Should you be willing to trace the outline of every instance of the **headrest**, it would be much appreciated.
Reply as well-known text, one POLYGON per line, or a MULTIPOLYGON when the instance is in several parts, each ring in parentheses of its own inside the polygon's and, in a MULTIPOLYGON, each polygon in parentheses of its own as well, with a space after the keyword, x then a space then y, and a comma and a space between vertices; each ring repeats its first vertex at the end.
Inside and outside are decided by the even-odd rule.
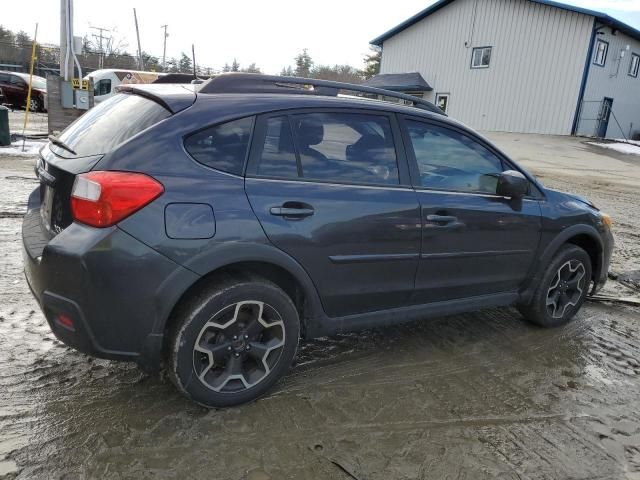
POLYGON ((320 120, 310 117, 308 117, 299 119, 297 123, 298 138, 301 146, 306 147, 313 145, 316 145, 322 142, 324 135, 324 127, 320 120))

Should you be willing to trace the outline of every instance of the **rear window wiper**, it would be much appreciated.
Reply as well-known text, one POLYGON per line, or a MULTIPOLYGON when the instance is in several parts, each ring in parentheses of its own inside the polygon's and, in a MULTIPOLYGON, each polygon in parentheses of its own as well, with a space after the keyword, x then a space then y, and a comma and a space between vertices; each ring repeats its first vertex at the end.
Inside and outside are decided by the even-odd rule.
POLYGON ((55 145, 60 147, 66 150, 74 155, 78 154, 70 147, 67 144, 57 137, 53 135, 48 135, 48 139, 55 145))

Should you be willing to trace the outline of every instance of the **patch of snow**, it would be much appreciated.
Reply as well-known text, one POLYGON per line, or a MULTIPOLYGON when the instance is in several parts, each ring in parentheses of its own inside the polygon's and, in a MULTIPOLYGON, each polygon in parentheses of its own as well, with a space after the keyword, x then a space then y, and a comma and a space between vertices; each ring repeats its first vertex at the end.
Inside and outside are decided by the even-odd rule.
POLYGON ((635 145, 639 145, 640 147, 640 140, 627 140, 620 138, 614 139, 614 140, 621 143, 631 143, 635 145))
POLYGON ((587 142, 588 144, 617 151, 621 153, 636 155, 640 155, 640 142, 635 141, 631 143, 625 143, 619 142, 609 143, 587 142))
POLYGON ((0 155, 15 156, 36 156, 43 145, 45 145, 47 141, 45 140, 40 141, 36 140, 26 140, 24 143, 24 152, 23 149, 23 140, 15 140, 10 146, 4 147, 0 147, 0 155))

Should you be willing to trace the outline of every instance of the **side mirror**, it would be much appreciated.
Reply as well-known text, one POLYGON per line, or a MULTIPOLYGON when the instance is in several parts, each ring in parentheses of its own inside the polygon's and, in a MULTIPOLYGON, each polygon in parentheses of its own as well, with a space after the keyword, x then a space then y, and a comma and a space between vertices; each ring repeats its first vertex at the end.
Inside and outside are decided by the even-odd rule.
POLYGON ((498 195, 511 198, 522 198, 529 192, 529 181, 521 172, 513 170, 508 170, 501 173, 498 177, 496 192, 498 195))

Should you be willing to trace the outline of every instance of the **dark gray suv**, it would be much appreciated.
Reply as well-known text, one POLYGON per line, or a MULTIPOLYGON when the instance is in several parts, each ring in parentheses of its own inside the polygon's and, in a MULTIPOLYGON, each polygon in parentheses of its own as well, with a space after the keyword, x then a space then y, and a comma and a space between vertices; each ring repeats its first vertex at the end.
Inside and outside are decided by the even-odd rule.
POLYGON ((516 305, 527 320, 543 326, 563 325, 579 310, 587 294, 604 285, 613 244, 609 217, 585 199, 547 189, 487 140, 450 118, 426 101, 383 90, 316 80, 230 73, 198 86, 160 85, 128 86, 84 115, 44 148, 36 168, 41 184, 31 195, 23 226, 24 260, 27 279, 57 338, 83 352, 107 359, 134 361, 149 371, 164 366, 180 391, 202 405, 222 407, 252 400, 271 387, 292 363, 299 339, 497 306, 516 305), (396 97, 406 104, 375 100, 376 96, 396 97), (371 98, 338 95, 349 90, 371 98))

